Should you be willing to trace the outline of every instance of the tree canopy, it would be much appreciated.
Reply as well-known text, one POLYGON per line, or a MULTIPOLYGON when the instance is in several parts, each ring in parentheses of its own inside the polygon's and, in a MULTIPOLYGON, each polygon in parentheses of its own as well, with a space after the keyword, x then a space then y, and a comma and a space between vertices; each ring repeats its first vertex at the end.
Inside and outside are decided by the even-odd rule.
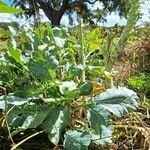
POLYGON ((24 14, 26 17, 35 16, 33 17, 38 16, 38 13, 41 8, 45 14, 51 22, 52 25, 55 26, 59 26, 63 15, 65 14, 69 16, 70 22, 70 24, 73 20, 73 18, 72 16, 74 12, 81 17, 82 17, 84 22, 88 22, 88 23, 92 24, 96 23, 93 20, 98 21, 105 18, 103 17, 108 13, 115 11, 117 11, 118 12, 120 16, 126 16, 127 13, 130 7, 130 1, 132 0, 13 0, 13 6, 23 8, 21 9, 25 10, 24 14), (92 9, 92 7, 99 2, 100 2, 103 7, 101 10, 98 6, 97 9, 92 9))

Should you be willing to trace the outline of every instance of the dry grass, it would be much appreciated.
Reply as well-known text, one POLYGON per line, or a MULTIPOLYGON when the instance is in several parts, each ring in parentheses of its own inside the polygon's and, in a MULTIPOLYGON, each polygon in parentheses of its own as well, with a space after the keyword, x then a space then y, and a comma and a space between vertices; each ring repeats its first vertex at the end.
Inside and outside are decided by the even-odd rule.
POLYGON ((123 55, 119 58, 118 62, 114 65, 115 70, 116 70, 119 72, 115 75, 114 80, 117 81, 124 81, 130 77, 136 74, 137 74, 142 71, 146 72, 150 72, 150 37, 149 39, 145 39, 141 40, 133 41, 127 44, 127 45, 124 50, 123 55))

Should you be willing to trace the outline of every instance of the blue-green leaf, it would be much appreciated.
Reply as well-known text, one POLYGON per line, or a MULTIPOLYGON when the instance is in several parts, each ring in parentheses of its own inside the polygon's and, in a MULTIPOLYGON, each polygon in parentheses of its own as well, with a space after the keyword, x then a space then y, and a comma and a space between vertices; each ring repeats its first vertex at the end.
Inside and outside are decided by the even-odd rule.
POLYGON ((48 114, 50 110, 50 105, 42 105, 44 106, 39 106, 38 110, 33 121, 31 123, 29 127, 31 128, 36 127, 41 124, 42 124, 42 123, 48 114))
POLYGON ((17 106, 25 104, 28 102, 28 99, 24 98, 22 98, 14 96, 0 96, 0 109, 3 109, 4 111, 5 107, 5 102, 6 100, 8 105, 10 105, 8 104, 17 106))
POLYGON ((93 99, 97 106, 101 107, 113 113, 118 116, 120 116, 125 112, 127 112, 127 108, 129 108, 136 109, 134 108, 138 107, 138 103, 137 100, 139 99, 136 93, 133 91, 125 87, 120 87, 116 88, 114 87, 111 89, 109 89, 97 96, 93 99))
POLYGON ((50 108, 50 109, 49 113, 45 119, 45 121, 43 123, 43 129, 47 131, 48 133, 49 140, 55 145, 57 145, 61 136, 62 132, 68 123, 70 119, 70 115, 68 109, 54 108, 50 108))
POLYGON ((109 112, 108 112, 102 108, 97 106, 95 106, 95 107, 89 110, 88 113, 87 117, 89 121, 90 125, 90 127, 94 130, 95 134, 100 134, 98 135, 102 134, 101 124, 102 125, 106 126, 110 125, 110 116, 109 112))
POLYGON ((86 132, 79 132, 75 130, 70 130, 68 131, 67 131, 65 135, 64 146, 65 150, 88 150, 88 146, 90 145, 91 141, 91 136, 86 132))
POLYGON ((97 145, 101 144, 105 144, 112 143, 112 135, 113 131, 114 131, 112 126, 111 125, 107 126, 101 125, 100 127, 102 132, 100 133, 102 134, 97 134, 93 131, 90 132, 91 136, 91 140, 95 141, 93 142, 96 143, 97 145))
POLYGON ((51 74, 50 76, 49 71, 46 65, 43 61, 35 61, 37 62, 33 61, 29 63, 29 69, 33 75, 34 75, 39 78, 44 79, 51 79, 51 74))
POLYGON ((91 129, 93 130, 92 135, 92 139, 96 142, 100 144, 107 142, 109 143, 111 140, 111 136, 112 130, 110 117, 111 113, 112 113, 117 116, 120 117, 129 111, 133 110, 134 108, 135 110, 138 105, 137 101, 138 99, 138 98, 137 94, 133 91, 125 87, 121 87, 115 88, 114 86, 114 88, 106 90, 105 92, 93 98, 94 103, 95 101, 95 106, 88 111, 88 117, 87 115, 90 125, 91 129), (97 141, 93 139, 98 138, 98 140, 97 141), (106 137, 109 135, 109 138, 106 137), (108 133, 106 132, 108 129, 108 133))
POLYGON ((56 58, 55 56, 51 55, 50 54, 50 53, 46 51, 45 53, 45 57, 44 58, 47 62, 48 67, 51 69, 56 69, 58 67, 59 63, 59 62, 56 58))
POLYGON ((104 109, 100 107, 96 106, 94 108, 89 110, 88 115, 88 119, 90 124, 90 128, 94 131, 91 131, 90 133, 92 137, 92 140, 97 144, 103 144, 110 143, 111 141, 111 134, 113 130, 112 130, 110 119, 110 113, 104 109), (106 133, 108 134, 105 134, 106 133))
POLYGON ((16 48, 16 42, 13 38, 12 40, 8 42, 7 46, 9 51, 10 56, 17 62, 22 65, 24 64, 24 61, 22 59, 22 55, 19 49, 16 48))
POLYGON ((8 116, 8 122, 9 126, 17 128, 15 127, 19 127, 25 129, 29 128, 29 126, 35 117, 36 107, 35 105, 23 105, 19 106, 15 106, 10 112, 8 116))
POLYGON ((91 84, 87 82, 85 83, 84 84, 80 86, 80 95, 85 96, 91 94, 91 93, 93 89, 93 88, 92 84, 91 84))

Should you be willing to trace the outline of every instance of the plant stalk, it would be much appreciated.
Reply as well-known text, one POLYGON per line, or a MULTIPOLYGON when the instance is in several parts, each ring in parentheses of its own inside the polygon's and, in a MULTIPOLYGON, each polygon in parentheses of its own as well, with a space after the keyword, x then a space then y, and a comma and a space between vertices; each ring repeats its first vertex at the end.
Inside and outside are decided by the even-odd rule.
POLYGON ((18 143, 13 146, 10 150, 14 150, 22 144, 28 140, 34 137, 35 136, 40 134, 44 132, 45 131, 41 131, 37 132, 29 136, 18 143))
MULTIPOLYGON (((80 62, 83 67, 83 68, 81 76, 81 82, 85 82, 85 52, 83 44, 83 36, 82 25, 82 21, 80 18, 80 42, 81 50, 80 48, 81 54, 81 62, 80 62)), ((79 52, 79 54, 80 54, 80 53, 79 52)))
POLYGON ((4 98, 5 102, 5 119, 6 125, 8 132, 9 137, 13 145, 14 145, 14 142, 11 134, 10 129, 8 122, 8 118, 7 115, 8 117, 7 104, 7 95, 6 88, 3 88, 5 94, 4 98))

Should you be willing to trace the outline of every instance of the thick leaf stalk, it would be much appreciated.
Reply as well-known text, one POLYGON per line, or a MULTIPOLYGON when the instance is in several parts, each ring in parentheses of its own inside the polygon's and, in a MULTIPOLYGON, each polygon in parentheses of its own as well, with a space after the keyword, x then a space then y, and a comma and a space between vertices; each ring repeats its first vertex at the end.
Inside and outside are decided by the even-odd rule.
POLYGON ((80 62, 83 67, 81 78, 81 81, 84 82, 85 82, 85 52, 83 44, 83 38, 82 25, 82 21, 80 18, 80 42, 81 50, 80 48, 81 54, 81 62, 80 62))
POLYGON ((106 65, 106 69, 107 71, 111 71, 112 68, 114 63, 116 62, 118 57, 122 52, 125 45, 134 27, 139 17, 139 14, 140 4, 139 0, 132 0, 130 9, 128 14, 127 23, 127 24, 120 38, 116 44, 112 52, 111 56, 108 55, 106 56, 109 56, 109 60, 107 64, 106 65))

